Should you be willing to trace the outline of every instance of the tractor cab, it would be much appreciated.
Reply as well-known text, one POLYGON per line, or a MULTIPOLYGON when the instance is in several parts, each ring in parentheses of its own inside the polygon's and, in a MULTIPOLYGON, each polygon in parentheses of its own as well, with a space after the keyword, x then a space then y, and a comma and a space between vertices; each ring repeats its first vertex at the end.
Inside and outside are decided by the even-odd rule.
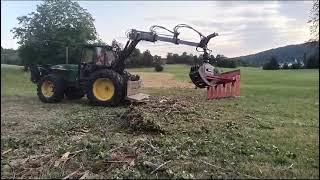
POLYGON ((116 54, 113 50, 111 46, 103 45, 84 45, 82 48, 81 54, 80 65, 79 69, 80 79, 88 77, 91 73, 99 69, 104 69, 106 68, 111 69, 114 65, 116 62, 116 54))
POLYGON ((89 64, 97 66, 111 67, 115 62, 116 58, 116 54, 113 50, 111 46, 103 45, 84 45, 82 49, 81 56, 81 64, 89 64))

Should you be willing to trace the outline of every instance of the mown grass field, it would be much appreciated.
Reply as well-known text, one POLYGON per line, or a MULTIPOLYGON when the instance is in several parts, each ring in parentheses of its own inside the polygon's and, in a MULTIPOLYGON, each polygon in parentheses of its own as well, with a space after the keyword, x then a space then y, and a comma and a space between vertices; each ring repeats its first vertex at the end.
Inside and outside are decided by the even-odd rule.
MULTIPOLYGON (((136 130, 123 125, 121 116, 133 106, 123 106, 115 108, 97 107, 88 105, 85 98, 74 101, 64 101, 58 104, 43 104, 37 98, 34 85, 29 80, 29 74, 14 66, 1 66, 1 149, 2 153, 1 172, 3 178, 17 177, 48 178, 63 178, 73 172, 72 177, 80 177, 87 171, 91 178, 241 178, 319 178, 319 70, 288 70, 266 71, 256 68, 241 68, 241 97, 211 101, 206 101, 203 89, 179 89, 175 88, 163 89, 148 88, 143 90, 155 98, 156 103, 148 106, 160 110, 143 112, 144 118, 160 126, 164 131, 160 133, 136 130), (162 102, 158 99, 173 99, 179 111, 175 112, 159 108, 162 102), (70 152, 69 159, 56 166, 55 164, 65 152, 70 152), (115 156, 123 158, 114 162, 115 156)), ((190 67, 181 65, 168 65, 163 72, 175 74, 177 80, 184 81, 189 81, 188 73, 190 67)), ((150 68, 130 69, 131 72, 154 71, 150 68)), ((226 71, 231 69, 222 69, 226 71)))

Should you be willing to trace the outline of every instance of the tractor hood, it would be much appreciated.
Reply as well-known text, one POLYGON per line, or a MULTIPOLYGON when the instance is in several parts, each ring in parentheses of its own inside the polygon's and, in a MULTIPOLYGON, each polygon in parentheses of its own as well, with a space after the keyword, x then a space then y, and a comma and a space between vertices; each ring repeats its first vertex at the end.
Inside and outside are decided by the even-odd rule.
POLYGON ((60 64, 52 66, 51 65, 51 69, 63 70, 70 71, 78 71, 78 65, 74 64, 60 64))
POLYGON ((50 67, 51 71, 53 71, 57 74, 59 74, 63 76, 65 80, 69 82, 69 83, 73 83, 77 82, 78 78, 78 70, 79 66, 75 64, 59 64, 50 67))

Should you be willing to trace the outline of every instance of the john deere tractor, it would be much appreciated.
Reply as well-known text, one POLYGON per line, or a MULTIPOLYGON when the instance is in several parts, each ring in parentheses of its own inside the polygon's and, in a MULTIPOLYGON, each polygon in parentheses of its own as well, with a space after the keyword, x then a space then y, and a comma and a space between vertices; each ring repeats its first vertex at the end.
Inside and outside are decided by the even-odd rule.
POLYGON ((149 32, 140 31, 133 29, 128 33, 128 40, 125 46, 122 50, 118 47, 114 47, 105 45, 84 45, 81 52, 80 64, 60 64, 51 66, 49 65, 37 65, 31 66, 31 81, 37 84, 37 95, 42 102, 49 103, 54 103, 59 102, 65 97, 69 99, 79 99, 86 95, 90 102, 96 105, 109 106, 117 106, 126 99, 134 99, 134 96, 138 94, 142 84, 139 76, 131 74, 125 70, 125 61, 135 48, 140 41, 146 41, 153 42, 160 41, 178 44, 182 44, 201 48, 203 53, 203 62, 201 66, 197 65, 191 68, 190 77, 195 85, 201 88, 211 84, 205 79, 205 75, 215 75, 215 68, 208 63, 208 50, 207 45, 210 39, 218 35, 214 33, 206 37, 188 25, 182 24, 178 24, 172 31, 160 26, 152 26, 149 32), (192 29, 200 35, 200 43, 181 40, 178 37, 179 34, 178 29, 182 27, 192 29), (156 28, 165 30, 173 34, 173 37, 163 36, 159 36, 155 31, 156 28))

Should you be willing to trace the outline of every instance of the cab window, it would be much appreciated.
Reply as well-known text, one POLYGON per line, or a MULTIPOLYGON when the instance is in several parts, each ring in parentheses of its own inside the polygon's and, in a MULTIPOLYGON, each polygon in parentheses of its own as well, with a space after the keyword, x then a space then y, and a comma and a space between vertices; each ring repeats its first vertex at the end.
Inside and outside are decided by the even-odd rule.
POLYGON ((106 57, 106 52, 104 48, 98 47, 96 49, 97 58, 96 63, 98 65, 105 65, 106 57))
POLYGON ((94 49, 90 48, 85 48, 83 52, 83 57, 82 62, 89 63, 93 62, 94 54, 94 49))
POLYGON ((115 52, 111 50, 110 51, 106 51, 106 66, 110 67, 115 61, 115 52))

